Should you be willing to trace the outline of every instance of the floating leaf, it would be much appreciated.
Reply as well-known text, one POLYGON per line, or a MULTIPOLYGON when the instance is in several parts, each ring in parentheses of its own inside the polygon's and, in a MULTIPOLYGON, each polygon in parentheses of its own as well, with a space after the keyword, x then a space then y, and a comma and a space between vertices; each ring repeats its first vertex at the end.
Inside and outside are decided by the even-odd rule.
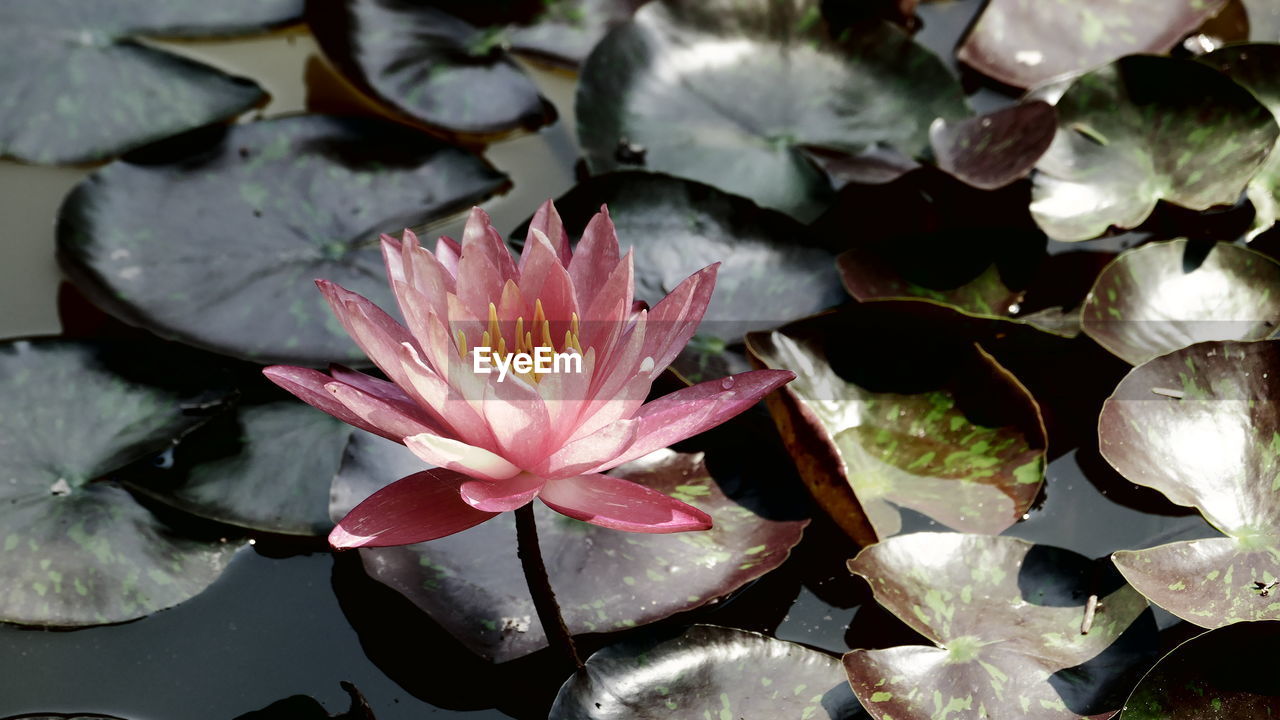
POLYGON ((167 337, 215 351, 258 361, 321 365, 331 362, 364 363, 368 361, 335 320, 312 280, 328 278, 389 308, 393 307, 377 237, 463 208, 506 187, 506 178, 477 156, 396 125, 370 119, 297 116, 232 127, 223 134, 152 149, 145 159, 115 162, 87 178, 68 197, 60 211, 58 235, 60 261, 82 291, 118 317, 167 337))
POLYGON ((223 523, 266 532, 295 535, 325 535, 334 527, 328 516, 329 489, 354 428, 302 403, 289 400, 239 405, 237 411, 218 418, 183 442, 163 469, 156 469, 131 480, 130 487, 188 513, 223 523))
POLYGON ((544 0, 541 10, 531 21, 511 28, 508 35, 513 51, 576 69, 611 28, 627 20, 646 0, 544 0))
MULTIPOLYGON (((676 366, 692 382, 723 376, 720 357, 727 346, 737 344, 747 331, 771 328, 841 303, 845 298, 831 255, 803 225, 784 215, 702 184, 662 175, 638 172, 623 172, 591 177, 555 202, 571 237, 578 238, 591 217, 606 203, 624 251, 629 247, 635 251, 636 297, 655 304, 689 275, 719 261, 715 292, 697 335, 676 366)), ((513 233, 513 238, 523 240, 524 228, 513 233)))
POLYGON ((1112 558, 1130 583, 1154 603, 1196 625, 1212 628, 1243 621, 1280 619, 1280 602, 1275 583, 1280 576, 1280 506, 1274 482, 1280 467, 1280 341, 1234 342, 1203 342, 1159 357, 1131 370, 1104 404, 1098 424, 1101 455, 1129 481, 1156 489, 1174 503, 1195 508, 1226 537, 1178 542, 1148 549, 1116 552, 1112 558))
POLYGON ((594 654, 586 663, 586 672, 573 675, 561 688, 549 716, 551 720, 666 720, 670 718, 804 718, 808 720, 849 720, 865 716, 851 692, 836 658, 803 646, 736 629, 697 625, 674 637, 647 637, 616 644, 594 654))
POLYGON ((1098 343, 1126 361, 1136 365, 1173 350, 1206 340, 1251 340, 1269 337, 1280 324, 1280 293, 1272 294, 1273 289, 1280 290, 1280 265, 1266 256, 1232 244, 1214 243, 1206 253, 1182 239, 1149 244, 1124 252, 1101 272, 1084 306, 1083 329, 1098 343))
POLYGON ((818 501, 853 538, 864 544, 901 532, 900 508, 909 508, 961 531, 998 533, 1016 523, 1033 503, 1043 482, 1046 440, 1037 405, 1018 381, 978 347, 970 346, 953 353, 924 353, 909 344, 891 343, 871 333, 861 312, 845 311, 795 323, 773 332, 748 335, 748 348, 754 360, 765 367, 794 370, 798 378, 766 400, 807 485, 818 501), (896 348, 894 353, 880 354, 857 349, 864 344, 896 348))
POLYGON ((184 538, 140 503, 120 484, 129 477, 129 465, 159 452, 201 424, 225 399, 225 393, 212 393, 200 383, 219 380, 186 354, 149 344, 126 347, 53 340, 10 341, 0 345, 0 478, 0 542, 4 547, 0 567, 6 582, 0 593, 0 620, 35 625, 80 626, 129 621, 179 603, 199 593, 219 576, 238 545, 184 538))
MULTIPOLYGON (((1280 81, 1273 70, 1280 61, 1280 44, 1246 44, 1229 46, 1198 58, 1219 69, 1240 85, 1251 91, 1276 117, 1280 118, 1280 81)), ((1255 219, 1247 237, 1251 239, 1272 227, 1280 214, 1280 142, 1273 149, 1265 164, 1249 184, 1247 194, 1255 210, 1255 219)))
POLYGON ((428 125, 468 135, 499 134, 522 127, 533 129, 554 119, 554 109, 539 95, 537 87, 502 46, 502 29, 479 28, 429 3, 398 0, 308 0, 307 20, 327 58, 354 84, 396 110, 428 125))
MULTIPOLYGON (((639 535, 600 528, 559 515, 536 502, 540 541, 552 583, 569 629, 573 634, 610 632, 653 622, 721 597, 777 567, 799 541, 806 523, 800 502, 777 476, 786 472, 741 448, 731 453, 661 451, 610 472, 671 495, 710 513, 716 525, 709 531, 668 535, 639 535)), ((405 595, 475 653, 501 663, 547 647, 517 556, 514 518, 508 512, 469 530, 415 546, 359 550, 368 575, 405 595)), ((353 437, 341 472, 334 484, 331 514, 337 517, 386 483, 424 468, 410 452, 375 436, 360 434, 353 437)))
POLYGON ((1000 188, 1027 176, 1050 145, 1056 132, 1055 112, 1052 106, 1042 101, 1032 100, 982 116, 952 121, 939 117, 933 123, 930 130, 930 143, 938 167, 972 186, 988 190, 1000 188))
POLYGON ((970 114, 959 85, 942 61, 889 24, 858 26, 832 40, 822 20, 818 0, 788 0, 784 2, 697 2, 666 0, 647 4, 599 44, 584 64, 577 95, 578 134, 589 168, 596 173, 637 165, 710 184, 807 221, 815 217, 831 199, 830 181, 801 152, 811 147, 854 156, 892 151, 911 157, 927 150, 929 124, 938 116, 956 120, 970 114))
POLYGON ((850 570, 868 580, 877 602, 937 646, 904 646, 874 650, 852 650, 843 660, 855 693, 874 718, 984 717, 1035 720, 1074 720, 1082 715, 1107 717, 1118 708, 1132 681, 1128 674, 1145 666, 1156 649, 1156 627, 1143 598, 1101 563, 1069 551, 1030 543, 1019 539, 944 533, 919 533, 895 537, 865 549, 849 563, 850 570))
POLYGON ((1167 655, 1143 678, 1125 704, 1119 720, 1163 720, 1170 717, 1185 720, 1216 720, 1226 718, 1267 718, 1280 716, 1280 682, 1273 665, 1262 656, 1280 640, 1280 622, 1261 622, 1233 626, 1207 632, 1184 642, 1167 655))
POLYGON ((7 47, 0 80, 0 155, 41 164, 63 164, 99 161, 168 136, 231 118, 266 100, 265 92, 251 81, 135 41, 140 36, 209 36, 264 29, 298 18, 302 0, 235 1, 212 3, 178 0, 157 3, 138 0, 9 0, 0 7, 0 43, 7 47))
POLYGON ((1212 17, 1226 4, 1226 0, 1167 0, 1157 3, 1116 2, 1112 0, 1051 0, 1040 2, 1025 0, 991 0, 956 53, 962 62, 1003 83, 1020 88, 1030 88, 1060 75, 1087 70, 1132 53, 1166 53, 1203 22, 1212 17))
POLYGON ((1074 241, 1099 237, 1111 226, 1123 229, 1136 227, 1150 215, 1159 199, 1194 210, 1234 204, 1272 150, 1280 130, 1264 105, 1228 78, 1195 60, 1133 55, 1078 77, 1057 102, 1058 131, 1050 148, 1037 165, 1031 212, 1045 232, 1057 240, 1074 241))

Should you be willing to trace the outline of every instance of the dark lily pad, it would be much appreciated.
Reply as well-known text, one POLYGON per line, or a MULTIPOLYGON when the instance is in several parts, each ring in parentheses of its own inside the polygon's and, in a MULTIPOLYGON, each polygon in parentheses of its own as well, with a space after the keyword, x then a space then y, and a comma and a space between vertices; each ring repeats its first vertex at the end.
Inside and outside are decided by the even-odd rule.
POLYGON ((804 718, 810 720, 850 720, 865 716, 849 688, 836 658, 800 645, 741 630, 697 624, 677 636, 644 637, 611 646, 594 654, 586 663, 586 672, 574 675, 561 688, 549 716, 551 720, 654 720, 706 718, 804 718))
POLYGON ((844 656, 845 667, 856 696, 877 720, 896 718, 1020 718, 1026 720, 1074 720, 1083 716, 1107 717, 1119 707, 1134 678, 1155 657, 1156 627, 1145 600, 1104 564, 1069 551, 1010 538, 943 533, 918 533, 893 538, 863 550, 849 565, 851 571, 868 579, 877 602, 937 646, 904 646, 873 650, 854 650, 844 656), (1091 597, 1095 612, 1087 619, 1091 597))
POLYGON ((1217 720, 1221 718, 1268 718, 1280 716, 1280 678, 1265 657, 1266 650, 1280 642, 1280 622, 1260 622, 1232 626, 1205 633, 1184 642, 1167 655, 1143 678, 1126 703, 1119 720, 1217 720))
POLYGON ((1126 230, 1142 223, 1161 200, 1197 211, 1219 205, 1233 205, 1268 157, 1280 132, 1268 109, 1245 89, 1218 72, 1195 60, 1148 56, 1130 56, 1076 78, 1057 103, 1058 131, 1052 145, 1037 165, 1031 212, 1046 233, 1057 240, 1076 241, 1099 237, 1112 226, 1126 230))
POLYGON ((52 340, 10 341, 0 345, 0 478, 0 529, 4 551, 0 564, 6 582, 0 594, 0 620, 33 625, 80 626, 128 621, 194 597, 217 578, 239 545, 186 538, 153 514, 120 484, 129 477, 129 464, 153 456, 204 422, 226 399, 226 391, 209 392, 221 380, 187 354, 146 343, 127 347, 52 340))
POLYGON ((346 712, 331 714, 314 698, 302 695, 296 695, 273 703, 265 708, 238 716, 237 720, 374 720, 374 715, 367 701, 356 687, 350 683, 343 681, 340 686, 350 695, 350 708, 346 712))
POLYGON ((1100 450, 1104 458, 1131 482, 1154 488, 1175 504, 1194 507, 1226 537, 1179 542, 1148 549, 1115 552, 1113 560, 1131 584, 1156 604, 1193 624, 1212 628, 1243 621, 1280 619, 1276 580, 1280 578, 1280 512, 1274 483, 1280 464, 1280 340, 1248 342, 1203 342, 1156 358, 1131 370, 1104 404, 1099 421, 1100 450))
POLYGON ((1098 343, 1126 361, 1136 365, 1176 349, 1207 340, 1254 340, 1269 337, 1280 324, 1280 291, 1280 265, 1270 258, 1234 244, 1214 243, 1204 255, 1204 249, 1180 240, 1148 244, 1121 254, 1101 272, 1084 305, 1083 329, 1098 343))
POLYGON ((930 140, 937 167, 973 186, 984 189, 997 189, 1027 176, 1050 145, 1056 132, 1056 117, 1053 106, 1037 99, 980 116, 951 122, 944 118, 936 119, 930 129, 930 140))
MULTIPOLYGON (((716 525, 710 531, 669 535, 640 535, 604 529, 562 516, 535 502, 541 546, 566 623, 573 634, 611 632, 649 623, 719 598, 777 567, 799 541, 807 522, 798 500, 784 482, 786 470, 761 461, 757 454, 740 447, 734 452, 659 452, 611 472, 679 498, 711 514, 716 525)), ((498 663, 524 656, 547 646, 517 559, 514 516, 506 513, 464 532, 415 546, 359 550, 368 575, 405 595, 475 653, 498 663)), ((332 515, 338 517, 384 484, 422 469, 423 463, 400 446, 363 433, 352 438, 342 470, 333 485, 332 515)))
POLYGON ((766 367, 792 369, 799 377, 766 400, 803 478, 818 502, 857 541, 866 544, 901 532, 901 508, 918 511, 953 529, 997 534, 1017 522, 1034 502, 1044 478, 1046 439, 1037 405, 1023 386, 979 347, 961 346, 952 353, 930 353, 909 344, 899 345, 870 333, 859 312, 843 311, 792 324, 777 331, 748 335, 748 348, 754 361, 766 367), (896 348, 892 354, 873 353, 858 349, 862 344, 896 348))
POLYGON ((167 136, 229 119, 265 101, 266 93, 249 79, 230 76, 216 69, 137 42, 139 36, 211 36, 258 30, 293 21, 300 15, 301 0, 236 1, 212 3, 184 0, 156 3, 137 0, 100 0, 89 4, 75 0, 13 0, 0 7, 0 43, 6 47, 6 59, 0 70, 0 155, 45 165, 100 161, 167 136))
POLYGON ((956 53, 961 61, 986 75, 1013 87, 1030 88, 1060 75, 1087 70, 1132 53, 1164 53, 1171 49, 1186 35, 1215 14, 1226 4, 1226 0, 1169 0, 1157 3, 1134 3, 1109 0, 1050 0, 1046 2, 1028 2, 1024 0, 991 0, 956 53))
POLYGON ((189 437, 160 466, 130 480, 130 487, 188 513, 230 525, 279 534, 325 536, 333 527, 328 511, 330 483, 336 475, 349 439, 356 429, 300 402, 282 400, 240 405, 234 413, 226 413, 189 437))
MULTIPOLYGON (((711 303, 695 339, 675 365, 684 377, 695 382, 722 376, 725 364, 735 360, 723 358, 728 347, 737 345, 747 331, 771 328, 841 303, 845 299, 832 254, 804 226, 787 216, 702 184, 663 175, 638 172, 619 172, 589 178, 555 202, 571 238, 577 238, 601 205, 606 203, 624 251, 629 247, 635 251, 636 297, 654 305, 688 276, 712 263, 721 262, 711 303)), ((520 242, 526 235, 523 226, 511 235, 520 242)))
POLYGON ((523 127, 533 129, 554 119, 554 108, 539 95, 536 85, 503 48, 502 28, 480 28, 430 3, 407 0, 308 0, 307 21, 326 56, 348 78, 364 91, 403 114, 428 125, 467 135, 493 135, 523 127))
POLYGON ((961 119, 970 113, 957 80, 937 57, 915 43, 901 30, 888 24, 859 25, 831 39, 816 0, 792 0, 784 3, 690 2, 667 0, 648 4, 598 45, 583 66, 577 97, 578 134, 589 168, 595 173, 638 166, 711 184, 807 221, 813 219, 831 201, 831 186, 825 174, 805 157, 803 151, 814 147, 853 156, 891 151, 909 157, 922 155, 928 147, 928 128, 935 118, 961 119))
POLYGON ((611 28, 627 20, 646 0, 544 0, 537 15, 527 22, 512 27, 507 34, 513 51, 575 69, 611 28))
POLYGON ((113 163, 85 179, 64 201, 58 224, 59 261, 84 293, 116 316, 168 338, 255 361, 323 365, 329 362, 368 363, 338 323, 311 281, 326 277, 388 308, 393 308, 377 237, 464 208, 505 188, 508 179, 479 157, 394 124, 369 119, 297 116, 232 127, 216 137, 200 137, 149 150, 146 158, 113 163))
MULTIPOLYGON (((1236 82, 1251 91, 1276 117, 1280 118, 1280 83, 1274 69, 1280 61, 1280 44, 1246 44, 1229 46, 1203 56, 1199 59, 1219 69, 1236 82)), ((1249 184, 1247 194, 1255 210, 1255 219, 1247 237, 1253 238, 1272 227, 1280 214, 1280 142, 1272 151, 1265 164, 1249 184)), ((1272 10, 1276 14, 1280 18, 1280 10, 1272 10)))

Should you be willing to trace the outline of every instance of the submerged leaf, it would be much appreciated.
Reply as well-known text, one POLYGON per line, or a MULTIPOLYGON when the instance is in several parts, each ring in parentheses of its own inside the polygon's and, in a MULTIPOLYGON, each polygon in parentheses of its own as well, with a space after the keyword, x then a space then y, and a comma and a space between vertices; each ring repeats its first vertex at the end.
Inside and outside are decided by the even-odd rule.
POLYGON ((1131 584, 1156 604, 1194 624, 1212 628, 1243 621, 1280 619, 1280 600, 1274 594, 1274 582, 1280 575, 1280 506, 1275 489, 1280 460, 1280 340, 1250 342, 1204 342, 1163 355, 1132 369, 1104 404, 1098 425, 1101 455, 1129 481, 1158 490, 1176 504, 1193 507, 1227 537, 1179 542, 1148 549, 1116 552, 1113 560, 1131 584))

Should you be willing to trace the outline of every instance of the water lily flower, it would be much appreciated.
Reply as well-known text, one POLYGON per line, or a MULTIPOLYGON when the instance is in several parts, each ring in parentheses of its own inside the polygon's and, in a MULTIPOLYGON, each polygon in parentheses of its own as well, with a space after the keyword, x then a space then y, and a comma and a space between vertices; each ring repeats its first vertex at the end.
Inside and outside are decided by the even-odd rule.
POLYGON ((328 541, 337 548, 412 544, 456 533, 537 499, 564 515, 608 528, 634 532, 663 533, 708 529, 713 522, 703 511, 648 488, 604 472, 713 427, 733 417, 794 376, 790 371, 757 370, 694 385, 645 404, 652 382, 691 339, 712 296, 717 264, 693 274, 650 309, 634 300, 633 252, 621 255, 616 231, 605 208, 591 220, 574 251, 554 205, 547 201, 536 213, 518 263, 481 209, 472 209, 460 244, 442 236, 431 253, 407 230, 400 241, 384 235, 381 241, 389 278, 407 328, 363 297, 325 280, 316 281, 340 322, 389 381, 337 366, 327 374, 303 367, 275 366, 263 371, 271 380, 310 404, 350 424, 402 444, 433 467, 393 482, 362 502, 337 524, 328 541), (559 367, 536 360, 563 359, 559 367))

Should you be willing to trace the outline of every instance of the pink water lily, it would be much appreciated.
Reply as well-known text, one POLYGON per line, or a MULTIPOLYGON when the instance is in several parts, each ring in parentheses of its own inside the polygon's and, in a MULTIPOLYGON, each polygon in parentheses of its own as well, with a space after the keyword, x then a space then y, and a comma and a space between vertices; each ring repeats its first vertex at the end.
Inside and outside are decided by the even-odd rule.
POLYGON ((635 532, 662 533, 708 529, 712 521, 703 511, 653 490, 603 472, 713 427, 742 412, 772 390, 794 378, 790 371, 758 370, 695 385, 645 404, 652 382, 691 339, 711 298, 717 268, 714 264, 690 276, 650 310, 634 300, 633 253, 623 255, 606 208, 594 217, 573 251, 555 207, 548 201, 536 213, 518 263, 481 209, 472 209, 460 244, 442 236, 431 253, 407 230, 400 241, 383 235, 382 246, 390 281, 407 329, 368 300, 327 281, 316 281, 340 322, 390 382, 337 366, 327 374, 304 367, 274 366, 263 371, 270 379, 315 407, 353 425, 403 444, 433 468, 396 480, 361 503, 339 522, 328 539, 335 548, 412 544, 453 534, 537 499, 564 515, 608 528, 635 532), (564 366, 520 366, 516 359, 556 353, 564 366))

